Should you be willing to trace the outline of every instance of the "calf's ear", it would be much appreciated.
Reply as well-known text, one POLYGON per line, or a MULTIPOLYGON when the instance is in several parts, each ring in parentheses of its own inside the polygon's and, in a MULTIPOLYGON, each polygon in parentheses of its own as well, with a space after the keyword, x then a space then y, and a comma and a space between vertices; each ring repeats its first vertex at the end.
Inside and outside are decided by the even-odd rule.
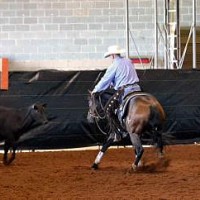
POLYGON ((37 110, 38 108, 37 104, 33 104, 32 107, 34 110, 37 110))
POLYGON ((31 104, 31 108, 34 109, 37 107, 34 103, 32 106, 31 104))
POLYGON ((45 103, 43 104, 41 105, 46 108, 47 107, 47 103, 45 103))

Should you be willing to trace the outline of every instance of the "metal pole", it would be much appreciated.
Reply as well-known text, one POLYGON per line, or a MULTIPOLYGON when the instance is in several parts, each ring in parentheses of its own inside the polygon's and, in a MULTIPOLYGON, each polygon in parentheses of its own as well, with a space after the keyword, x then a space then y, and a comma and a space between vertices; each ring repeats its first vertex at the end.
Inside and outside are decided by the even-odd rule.
POLYGON ((167 18, 167 12, 168 6, 167 8, 167 3, 166 1, 168 0, 165 0, 164 5, 164 30, 165 30, 167 31, 165 31, 164 32, 164 36, 165 34, 164 41, 164 68, 167 69, 168 67, 168 55, 167 57, 168 53, 168 43, 167 32, 168 31, 167 22, 168 21, 167 18))
POLYGON ((179 0, 177 0, 176 5, 176 18, 177 26, 176 30, 177 40, 176 42, 177 46, 177 56, 176 54, 177 58, 177 66, 179 66, 181 55, 181 46, 180 31, 180 22, 179 18, 180 18, 179 6, 180 8, 179 4, 179 0))
POLYGON ((129 58, 129 10, 128 6, 129 8, 128 4, 128 0, 125 0, 125 3, 126 7, 125 5, 126 12, 125 10, 126 16, 126 58, 129 58))
POLYGON ((196 0, 193 0, 193 69, 196 69, 196 0))
POLYGON ((154 23, 155 37, 155 52, 154 67, 157 68, 158 68, 158 36, 157 21, 157 0, 155 0, 154 7, 155 7, 154 12, 154 16, 155 14, 154 19, 155 20, 154 23))

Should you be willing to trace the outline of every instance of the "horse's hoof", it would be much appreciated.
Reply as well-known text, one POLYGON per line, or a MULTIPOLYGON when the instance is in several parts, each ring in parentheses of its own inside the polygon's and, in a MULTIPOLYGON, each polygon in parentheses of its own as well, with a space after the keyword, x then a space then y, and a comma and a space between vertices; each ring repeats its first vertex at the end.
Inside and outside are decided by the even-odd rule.
POLYGON ((143 162, 140 160, 138 163, 138 167, 142 167, 143 166, 143 162))
POLYGON ((135 173, 137 170, 138 166, 134 164, 132 164, 132 169, 135 173))
POLYGON ((158 153, 158 158, 162 159, 163 157, 164 159, 164 153, 158 153))
POLYGON ((3 161, 3 164, 6 166, 8 166, 10 163, 6 161, 3 161))
POLYGON ((92 169, 97 170, 98 168, 98 164, 94 163, 93 164, 91 167, 92 169))

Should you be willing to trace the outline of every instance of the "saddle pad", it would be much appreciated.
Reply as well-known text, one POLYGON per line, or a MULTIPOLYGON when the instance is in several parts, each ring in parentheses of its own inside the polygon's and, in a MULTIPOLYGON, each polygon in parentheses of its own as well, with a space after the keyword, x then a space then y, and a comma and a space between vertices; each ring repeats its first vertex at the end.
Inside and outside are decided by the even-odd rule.
POLYGON ((151 94, 142 92, 132 92, 128 94, 123 100, 119 108, 117 113, 119 121, 120 121, 123 126, 123 121, 125 114, 126 116, 127 107, 131 99, 136 97, 139 96, 152 96, 151 94))

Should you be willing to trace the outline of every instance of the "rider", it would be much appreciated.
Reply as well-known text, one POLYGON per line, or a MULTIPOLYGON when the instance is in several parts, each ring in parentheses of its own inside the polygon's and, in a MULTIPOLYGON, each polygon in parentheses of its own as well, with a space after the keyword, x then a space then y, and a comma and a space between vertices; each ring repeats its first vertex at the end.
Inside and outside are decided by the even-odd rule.
MULTIPOLYGON (((101 92, 101 94, 106 93, 106 90, 111 88, 114 90, 114 94, 109 101, 111 106, 108 106, 106 112, 107 110, 107 115, 112 119, 114 115, 113 116, 113 112, 117 108, 115 107, 113 111, 113 108, 112 104, 116 106, 116 98, 118 101, 117 105, 121 103, 123 98, 128 94, 131 92, 137 91, 141 91, 141 89, 138 83, 139 83, 139 79, 137 73, 133 64, 130 59, 125 58, 120 55, 126 51, 122 49, 119 46, 115 45, 108 47, 108 50, 104 55, 105 58, 109 57, 112 59, 112 63, 107 69, 104 75, 94 88, 92 92, 93 94, 96 93, 101 92), (112 109, 109 109, 109 107, 112 107, 112 109)), ((117 120, 115 116, 115 121, 117 120)))

